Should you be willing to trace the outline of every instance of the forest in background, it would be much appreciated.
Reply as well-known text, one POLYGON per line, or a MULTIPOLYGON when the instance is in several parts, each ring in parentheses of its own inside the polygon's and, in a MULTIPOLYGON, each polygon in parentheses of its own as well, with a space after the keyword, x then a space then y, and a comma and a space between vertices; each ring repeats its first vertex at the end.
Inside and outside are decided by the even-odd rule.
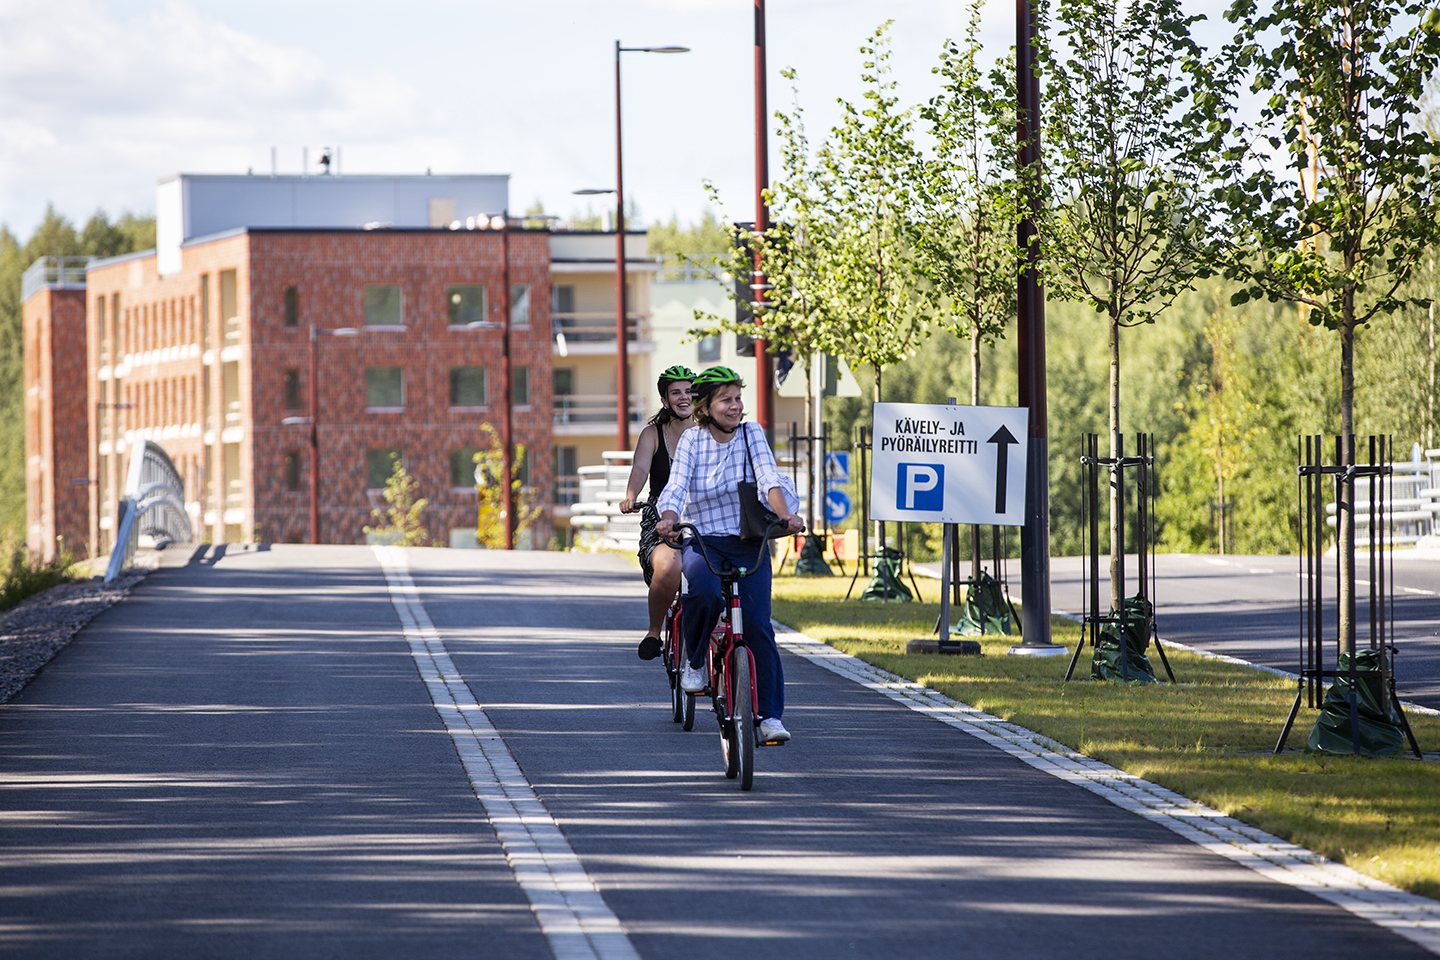
POLYGON ((126 212, 113 222, 103 210, 97 210, 80 229, 49 206, 44 218, 28 240, 21 242, 6 225, 0 225, 0 545, 10 546, 24 544, 26 508, 23 375, 22 274, 38 259, 45 256, 114 256, 155 247, 155 222, 153 216, 139 216, 126 212))
MULTIPOLYGON (((1217 548, 1212 502, 1217 498, 1217 463, 1225 463, 1231 553, 1288 553, 1295 549, 1295 443, 1301 433, 1334 433, 1338 408, 1336 339, 1303 321, 1292 306, 1255 303, 1230 308, 1230 292, 1216 284, 1185 294, 1162 322, 1139 329, 1122 343, 1124 431, 1130 439, 1140 430, 1154 434, 1157 452, 1159 541, 1161 550, 1207 552, 1217 548)), ((113 221, 100 210, 79 228, 53 210, 25 243, 0 226, 0 539, 23 542, 25 503, 20 291, 23 271, 40 256, 116 255, 154 247, 154 218, 125 214, 113 221)), ((1084 432, 1104 432, 1106 368, 1104 317, 1074 304, 1049 302, 1047 312, 1052 551, 1058 555, 1078 553, 1080 541, 1080 442, 1084 432)), ((1357 354, 1357 434, 1393 434, 1397 453, 1407 458, 1412 444, 1435 447, 1434 322, 1428 311, 1410 308, 1360 330, 1357 354)), ((932 331, 919 354, 886 370, 885 399, 933 403, 970 394, 968 345, 946 331, 932 331)), ((695 222, 657 222, 649 228, 651 254, 705 263, 728 234, 712 212, 706 210, 695 222)), ((1014 343, 1003 339, 983 351, 981 402, 1000 406, 1017 402, 1014 343)), ((849 438, 856 423, 868 422, 869 373, 856 370, 866 397, 827 399, 826 416, 837 436, 849 438)), ((1411 282, 1416 297, 1427 297, 1440 272, 1428 258, 1411 282)), ((935 532, 914 544, 927 557, 935 532)))

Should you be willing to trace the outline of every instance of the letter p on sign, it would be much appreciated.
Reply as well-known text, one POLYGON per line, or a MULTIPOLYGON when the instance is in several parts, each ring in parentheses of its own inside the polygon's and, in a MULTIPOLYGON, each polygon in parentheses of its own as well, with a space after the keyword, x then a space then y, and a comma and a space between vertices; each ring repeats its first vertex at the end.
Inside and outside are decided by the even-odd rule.
POLYGON ((898 467, 896 509, 924 511, 942 511, 944 506, 944 466, 939 464, 899 463, 898 467))

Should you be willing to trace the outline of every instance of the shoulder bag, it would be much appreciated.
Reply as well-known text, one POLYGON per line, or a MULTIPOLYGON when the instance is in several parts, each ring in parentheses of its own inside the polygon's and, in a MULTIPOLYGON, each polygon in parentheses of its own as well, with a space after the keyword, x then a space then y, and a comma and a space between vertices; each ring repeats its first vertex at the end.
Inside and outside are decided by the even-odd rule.
POLYGON ((746 451, 746 458, 752 480, 741 480, 737 489, 740 502, 740 536, 744 539, 777 538, 786 535, 784 526, 772 529, 779 521, 778 515, 759 497, 758 474, 755 470, 750 452, 748 423, 742 427, 746 451))

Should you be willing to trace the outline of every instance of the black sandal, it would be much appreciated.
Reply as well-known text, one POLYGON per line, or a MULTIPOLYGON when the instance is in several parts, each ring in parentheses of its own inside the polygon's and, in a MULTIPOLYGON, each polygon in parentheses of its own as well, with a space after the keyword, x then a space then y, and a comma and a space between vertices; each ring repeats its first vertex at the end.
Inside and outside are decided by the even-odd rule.
POLYGON ((662 649, 662 645, 661 640, 657 637, 652 635, 648 635, 643 638, 638 647, 638 655, 641 660, 649 661, 657 658, 661 655, 662 649))

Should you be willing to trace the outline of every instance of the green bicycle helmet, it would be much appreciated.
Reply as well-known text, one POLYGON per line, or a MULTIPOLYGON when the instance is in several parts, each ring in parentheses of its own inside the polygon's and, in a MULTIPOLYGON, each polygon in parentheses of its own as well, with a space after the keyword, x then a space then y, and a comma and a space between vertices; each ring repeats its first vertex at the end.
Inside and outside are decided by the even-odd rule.
POLYGON ((697 402, 708 396, 721 386, 731 384, 738 384, 743 386, 743 380, 740 375, 730 368, 723 366, 713 366, 702 371, 692 380, 691 393, 693 399, 697 402))
POLYGON ((660 375, 657 381, 657 389, 662 399, 666 397, 667 390, 669 385, 676 382, 694 382, 696 375, 691 369, 681 364, 677 364, 665 369, 660 375))

